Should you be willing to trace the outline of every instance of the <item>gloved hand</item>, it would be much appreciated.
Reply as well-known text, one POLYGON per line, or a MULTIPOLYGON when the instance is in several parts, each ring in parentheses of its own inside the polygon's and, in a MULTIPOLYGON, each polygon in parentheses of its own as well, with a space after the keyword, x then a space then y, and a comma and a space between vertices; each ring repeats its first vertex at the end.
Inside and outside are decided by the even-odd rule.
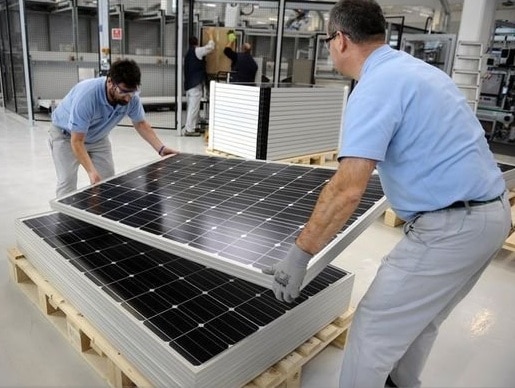
POLYGON ((280 262, 271 267, 265 268, 261 271, 266 274, 274 275, 274 280, 272 288, 277 299, 283 301, 290 303, 299 296, 301 286, 305 276, 307 267, 312 255, 304 251, 294 244, 290 249, 284 259, 280 262))
POLYGON ((232 31, 229 31, 227 35, 228 39, 229 42, 232 43, 235 41, 236 41, 236 37, 235 33, 231 30, 232 31))

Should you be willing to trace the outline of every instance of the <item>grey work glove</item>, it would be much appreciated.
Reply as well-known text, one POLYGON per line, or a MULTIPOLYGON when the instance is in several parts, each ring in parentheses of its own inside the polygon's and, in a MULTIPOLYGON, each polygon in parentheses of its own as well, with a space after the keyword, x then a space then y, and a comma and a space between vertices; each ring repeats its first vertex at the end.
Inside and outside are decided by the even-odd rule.
POLYGON ((294 244, 290 249, 284 259, 271 267, 265 268, 261 271, 266 274, 274 275, 274 280, 272 288, 277 299, 283 301, 290 303, 299 296, 301 286, 305 276, 307 267, 312 255, 304 251, 294 244))

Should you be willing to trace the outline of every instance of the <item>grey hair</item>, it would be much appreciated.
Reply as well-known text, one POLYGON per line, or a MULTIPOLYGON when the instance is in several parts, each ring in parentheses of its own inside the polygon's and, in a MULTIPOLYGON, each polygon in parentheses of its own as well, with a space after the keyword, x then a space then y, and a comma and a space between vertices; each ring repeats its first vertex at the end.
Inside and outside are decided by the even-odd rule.
POLYGON ((328 31, 329 35, 337 31, 341 31, 351 39, 355 43, 360 43, 385 39, 386 22, 381 8, 377 2, 373 0, 340 0, 332 9, 329 16, 328 31))

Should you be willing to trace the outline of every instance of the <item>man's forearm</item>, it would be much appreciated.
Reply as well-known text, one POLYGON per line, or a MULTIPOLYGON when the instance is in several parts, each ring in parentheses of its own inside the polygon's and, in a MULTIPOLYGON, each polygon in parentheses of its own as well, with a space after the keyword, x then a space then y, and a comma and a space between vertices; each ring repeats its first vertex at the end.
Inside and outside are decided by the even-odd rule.
POLYGON ((78 135, 72 134, 71 141, 70 140, 72 150, 79 163, 81 164, 88 174, 92 172, 96 171, 95 167, 88 153, 84 144, 84 140, 80 137, 78 135))
POLYGON ((147 121, 142 121, 134 124, 135 129, 136 129, 141 137, 146 141, 158 152, 160 148, 165 144, 159 139, 157 135, 151 126, 147 121))
POLYGON ((90 183, 93 184, 100 182, 105 177, 101 177, 96 169, 88 153, 84 144, 85 135, 78 133, 72 133, 71 138, 71 147, 74 154, 77 159, 86 171, 90 180, 90 183))
POLYGON ((357 207, 366 188, 369 178, 375 167, 376 162, 371 160, 352 158, 342 160, 337 171, 321 192, 311 216, 309 220, 297 239, 297 245, 303 250, 311 254, 315 254, 322 250, 325 246, 341 229, 357 207))

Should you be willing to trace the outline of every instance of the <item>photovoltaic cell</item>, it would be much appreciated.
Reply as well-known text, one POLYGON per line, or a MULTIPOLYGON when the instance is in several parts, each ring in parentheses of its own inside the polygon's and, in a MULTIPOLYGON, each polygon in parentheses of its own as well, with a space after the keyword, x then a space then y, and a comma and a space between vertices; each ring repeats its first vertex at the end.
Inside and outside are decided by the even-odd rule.
MULTIPOLYGON (((221 258, 225 266, 221 270, 227 271, 227 261, 261 276, 261 269, 282 260, 308 219, 323 187, 334 174, 334 170, 303 166, 186 154, 180 154, 174 157, 166 158, 51 202, 52 208, 162 249, 196 260, 202 258, 201 262, 217 267, 217 259, 221 258)), ((365 214, 383 202, 383 194, 378 176, 372 176, 364 198, 341 232, 352 226, 365 214)))
POLYGON ((291 304, 279 302, 270 290, 219 271, 149 246, 60 213, 50 214, 25 220, 24 224, 86 277, 92 283, 123 308, 193 365, 201 365, 281 316, 288 311, 347 275, 344 271, 329 266, 304 289, 296 302, 291 304))

